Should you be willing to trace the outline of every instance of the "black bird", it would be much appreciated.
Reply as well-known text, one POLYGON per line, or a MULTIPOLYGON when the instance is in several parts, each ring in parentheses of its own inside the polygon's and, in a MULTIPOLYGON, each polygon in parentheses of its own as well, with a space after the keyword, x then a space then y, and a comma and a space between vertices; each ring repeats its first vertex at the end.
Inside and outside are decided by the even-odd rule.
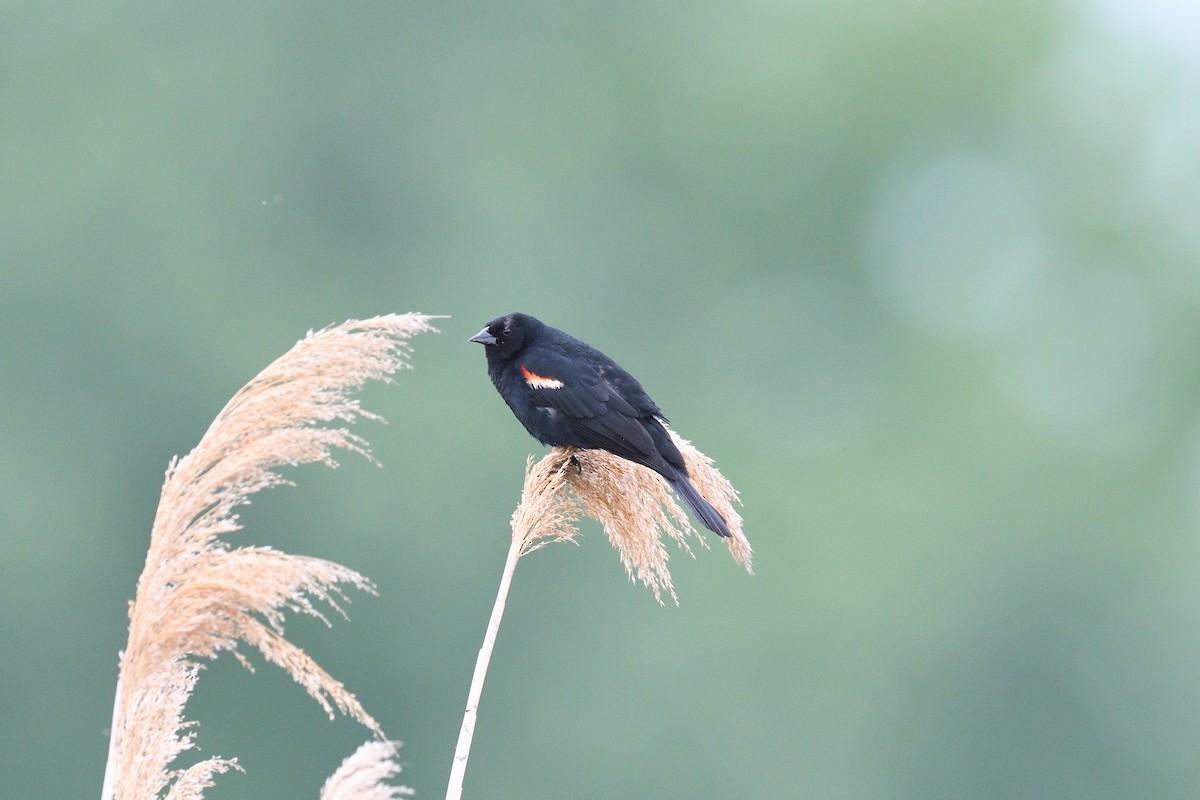
POLYGON ((513 313, 493 320, 470 340, 484 345, 490 377, 497 390, 526 430, 544 445, 604 450, 658 472, 690 507, 705 526, 724 538, 731 535, 724 519, 694 488, 679 450, 664 427, 665 417, 637 380, 605 354, 578 339, 527 314, 513 313))

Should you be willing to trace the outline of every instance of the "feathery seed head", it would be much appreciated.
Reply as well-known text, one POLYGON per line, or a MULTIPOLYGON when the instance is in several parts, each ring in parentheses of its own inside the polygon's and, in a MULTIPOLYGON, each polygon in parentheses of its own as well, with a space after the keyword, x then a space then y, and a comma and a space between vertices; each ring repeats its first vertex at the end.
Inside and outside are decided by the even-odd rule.
POLYGON ((392 786, 386 781, 400 773, 401 768, 396 759, 399 742, 369 741, 359 747, 352 755, 348 756, 326 782, 320 794, 320 800, 396 800, 414 795, 412 788, 392 786))
MULTIPOLYGON (((553 541, 572 540, 579 534, 575 522, 581 514, 599 521, 617 551, 629 577, 647 585, 661 604, 664 592, 679 603, 667 564, 669 556, 663 538, 670 538, 691 555, 689 536, 707 548, 664 480, 651 470, 604 451, 556 447, 537 464, 528 463, 521 502, 512 518, 513 535, 522 539, 522 555, 553 541)), ((750 572, 752 549, 742 530, 742 519, 732 505, 739 500, 736 491, 707 457, 672 431, 671 435, 684 456, 693 485, 727 520, 732 535, 726 540, 734 558, 750 572)))
POLYGON ((193 450, 168 468, 153 526, 147 559, 130 612, 129 642, 121 657, 103 800, 159 797, 168 783, 169 800, 196 800, 217 774, 237 766, 233 759, 209 758, 181 771, 168 770, 174 758, 194 746, 194 735, 182 714, 204 660, 228 650, 247 663, 237 650, 240 643, 257 649, 267 661, 284 668, 332 717, 335 707, 382 736, 382 730, 351 693, 282 634, 285 612, 300 612, 329 622, 320 609, 325 605, 341 613, 342 585, 373 592, 368 578, 339 564, 258 547, 232 548, 223 536, 241 529, 235 510, 260 490, 285 482, 276 469, 315 461, 333 466, 335 449, 369 455, 367 442, 344 427, 361 417, 378 418, 363 409, 353 395, 367 380, 384 380, 407 364, 410 336, 433 329, 429 315, 404 314, 354 321, 309 334, 236 393, 193 450))

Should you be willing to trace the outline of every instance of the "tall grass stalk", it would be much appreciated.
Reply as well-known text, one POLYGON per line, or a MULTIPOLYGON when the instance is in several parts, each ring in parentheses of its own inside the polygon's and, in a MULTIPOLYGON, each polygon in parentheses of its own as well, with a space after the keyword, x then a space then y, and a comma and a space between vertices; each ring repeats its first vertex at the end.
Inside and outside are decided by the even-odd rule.
MULTIPOLYGON (((510 520, 511 540, 493 609, 477 659, 450 774, 445 800, 461 800, 481 695, 517 563, 525 555, 553 541, 572 541, 579 533, 575 523, 581 515, 598 520, 617 552, 629 578, 645 583, 661 605, 663 593, 679 604, 667 566, 668 554, 663 538, 671 538, 690 555, 689 537, 706 546, 664 481, 650 470, 601 450, 554 449, 536 464, 529 458, 520 501, 510 520)), ((732 535, 725 540, 735 560, 751 572, 752 549, 742 530, 742 518, 733 505, 738 502, 738 493, 707 457, 671 430, 671 435, 684 456, 692 482, 700 493, 724 516, 732 535)))

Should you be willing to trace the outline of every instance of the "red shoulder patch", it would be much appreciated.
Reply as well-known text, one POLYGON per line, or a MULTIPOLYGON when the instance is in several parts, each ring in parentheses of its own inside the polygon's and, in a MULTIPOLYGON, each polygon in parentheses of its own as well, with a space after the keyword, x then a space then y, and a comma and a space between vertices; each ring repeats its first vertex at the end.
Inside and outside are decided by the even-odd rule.
POLYGON ((557 379, 542 376, 532 372, 526 368, 524 364, 520 364, 520 368, 521 372, 526 382, 531 388, 546 389, 555 389, 564 387, 563 382, 557 379))

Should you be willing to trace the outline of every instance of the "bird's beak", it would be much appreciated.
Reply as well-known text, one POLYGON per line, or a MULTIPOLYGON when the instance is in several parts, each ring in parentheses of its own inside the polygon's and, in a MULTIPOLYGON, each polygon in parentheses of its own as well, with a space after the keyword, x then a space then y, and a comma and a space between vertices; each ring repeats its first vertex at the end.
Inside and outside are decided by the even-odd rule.
POLYGON ((469 341, 479 343, 485 345, 494 345, 497 341, 495 337, 489 331, 486 327, 474 336, 470 337, 469 341))

